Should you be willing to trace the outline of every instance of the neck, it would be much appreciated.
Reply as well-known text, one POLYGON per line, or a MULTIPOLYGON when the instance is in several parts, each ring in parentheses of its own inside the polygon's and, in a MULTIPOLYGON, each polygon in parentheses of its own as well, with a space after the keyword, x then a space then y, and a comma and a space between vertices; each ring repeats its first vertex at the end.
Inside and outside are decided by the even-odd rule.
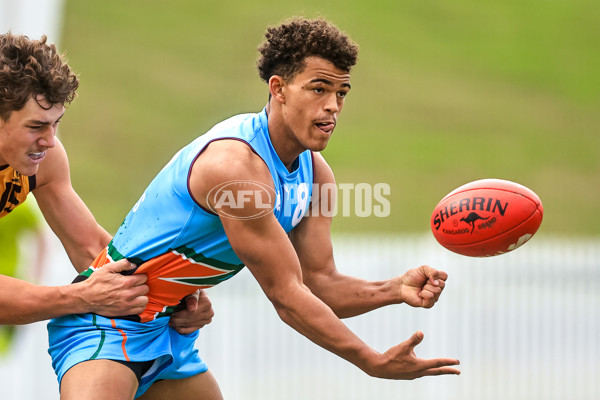
POLYGON ((296 141, 293 133, 285 124, 282 117, 281 110, 271 106, 271 101, 266 105, 266 110, 268 118, 268 127, 271 141, 276 152, 280 159, 289 171, 291 172, 294 162, 305 149, 296 141))

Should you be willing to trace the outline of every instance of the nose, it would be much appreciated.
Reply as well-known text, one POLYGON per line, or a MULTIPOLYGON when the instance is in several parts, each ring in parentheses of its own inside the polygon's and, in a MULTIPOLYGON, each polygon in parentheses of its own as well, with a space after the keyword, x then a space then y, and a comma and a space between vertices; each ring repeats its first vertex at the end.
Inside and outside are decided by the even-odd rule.
POLYGON ((56 143, 56 138, 57 126, 48 126, 44 131, 40 138, 38 140, 39 145, 44 147, 47 148, 51 148, 55 147, 56 143))
POLYGON ((326 101, 325 103, 324 110, 330 113, 335 113, 339 112, 340 108, 340 106, 338 103, 338 98, 336 94, 332 93, 326 97, 326 101))

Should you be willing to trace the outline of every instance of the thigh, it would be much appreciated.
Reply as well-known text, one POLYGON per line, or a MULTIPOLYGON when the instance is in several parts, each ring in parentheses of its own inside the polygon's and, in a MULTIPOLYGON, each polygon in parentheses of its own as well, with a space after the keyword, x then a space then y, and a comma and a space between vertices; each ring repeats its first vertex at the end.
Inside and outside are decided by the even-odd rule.
POLYGON ((219 387, 216 380, 209 370, 202 373, 186 378, 173 380, 169 379, 155 382, 138 400, 159 400, 163 399, 178 400, 192 399, 213 400, 222 400, 223 398, 219 387))
POLYGON ((77 364, 68 370, 62 378, 60 392, 61 396, 61 400, 103 400, 107 399, 116 400, 132 400, 137 389, 138 385, 137 377, 130 368, 122 364, 109 360, 100 359, 87 361, 77 364))

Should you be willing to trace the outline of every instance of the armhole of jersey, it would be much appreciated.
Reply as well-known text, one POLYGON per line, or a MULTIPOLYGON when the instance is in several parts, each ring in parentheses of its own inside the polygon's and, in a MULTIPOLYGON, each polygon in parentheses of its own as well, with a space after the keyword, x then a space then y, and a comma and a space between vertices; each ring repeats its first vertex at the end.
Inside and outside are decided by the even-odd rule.
POLYGON ((236 137, 222 137, 220 138, 212 139, 203 146, 201 150, 197 153, 189 167, 187 179, 187 187, 188 193, 190 197, 198 207, 207 213, 214 216, 219 216, 211 210, 210 210, 202 206, 194 197, 191 192, 190 183, 191 171, 193 166, 198 158, 208 146, 210 143, 221 140, 236 140, 241 142, 247 145, 263 162, 268 169, 268 166, 266 162, 254 148, 250 143, 240 138, 236 137))
POLYGON ((30 192, 34 190, 36 186, 36 175, 33 175, 28 177, 29 183, 29 190, 30 192))

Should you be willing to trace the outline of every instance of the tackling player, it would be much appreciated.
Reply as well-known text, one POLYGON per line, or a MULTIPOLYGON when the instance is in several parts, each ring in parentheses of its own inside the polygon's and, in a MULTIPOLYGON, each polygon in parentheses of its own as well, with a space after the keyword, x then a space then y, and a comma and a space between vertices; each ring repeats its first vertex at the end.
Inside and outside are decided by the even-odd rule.
MULTIPOLYGON (((65 111, 65 104, 72 102, 79 84, 78 79, 53 44, 47 44, 45 36, 40 40, 31 40, 25 36, 8 33, 0 35, 0 219, 25 201, 29 193, 33 193, 46 220, 61 241, 76 270, 80 272, 89 267, 97 254, 111 240, 111 236, 99 225, 71 185, 68 162, 64 147, 56 137, 56 131, 65 111)), ((148 287, 145 274, 126 276, 120 272, 130 272, 134 265, 125 260, 109 265, 84 283, 53 287, 36 285, 0 274, 0 324, 18 325, 49 319, 67 314, 92 312, 110 316, 141 312, 146 307, 148 287)), ((187 334, 208 322, 213 315, 209 299, 202 293, 202 301, 199 306, 196 300, 201 294, 196 292, 193 297, 188 298, 189 308, 173 318, 178 329, 187 334)))

